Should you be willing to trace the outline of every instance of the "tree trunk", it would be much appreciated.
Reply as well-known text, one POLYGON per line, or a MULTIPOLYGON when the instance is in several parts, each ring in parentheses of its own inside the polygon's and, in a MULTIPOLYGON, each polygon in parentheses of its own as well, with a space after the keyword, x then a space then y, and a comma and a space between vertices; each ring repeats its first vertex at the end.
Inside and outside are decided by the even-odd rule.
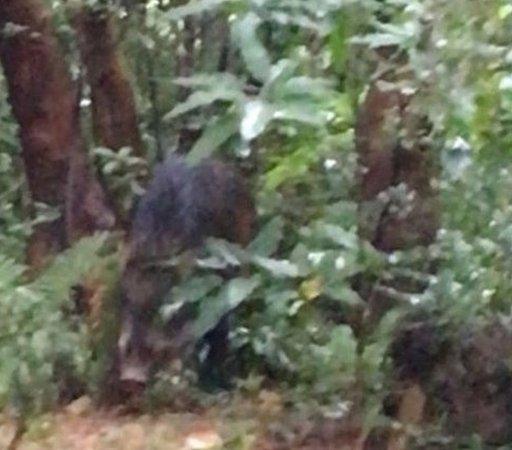
MULTIPOLYGON (((382 56, 380 71, 371 84, 365 99, 359 110, 356 126, 356 146, 361 167, 360 188, 360 233, 378 249, 385 252, 407 249, 420 245, 429 245, 434 241, 439 224, 439 198, 432 182, 438 175, 439 167, 433 146, 429 136, 431 129, 430 125, 415 103, 417 94, 412 88, 413 75, 407 69, 407 61, 393 48, 384 48, 377 52, 382 56)), ((407 428, 421 423, 426 399, 421 386, 415 379, 401 381, 407 387, 400 396, 398 418, 405 428, 390 431, 387 450, 401 450, 409 447, 409 436, 407 428)), ((395 301, 385 293, 388 288, 400 292, 403 281, 391 280, 388 286, 372 287, 365 297, 368 302, 367 328, 371 328, 395 301)), ((405 286, 407 291, 420 291, 424 288, 413 281, 405 286)))
MULTIPOLYGON (((378 249, 385 252, 407 249, 420 245, 429 245, 434 241, 439 224, 439 197, 433 186, 434 179, 439 175, 434 146, 429 137, 431 129, 429 122, 420 112, 415 103, 417 94, 412 88, 413 75, 407 69, 407 60, 394 48, 383 48, 376 53, 383 58, 378 69, 382 69, 371 84, 365 99, 359 111, 356 124, 356 146, 361 167, 360 188, 360 233, 378 249)), ((426 400, 420 383, 414 378, 401 381, 406 387, 400 396, 397 420, 402 423, 403 428, 390 431, 387 450, 401 450, 409 447, 408 427, 421 424, 426 400)), ((369 313, 367 326, 371 327, 395 301, 373 287, 367 295, 369 313)), ((401 290, 403 281, 390 281, 390 288, 401 290)), ((413 286, 407 285, 406 291, 423 289, 413 282, 413 286)))
POLYGON ((112 20, 107 11, 87 8, 81 8, 73 14, 73 22, 77 33, 78 45, 81 57, 86 70, 86 80, 91 90, 93 128, 96 141, 99 145, 115 150, 128 146, 132 148, 135 155, 142 156, 144 152, 138 126, 134 95, 129 80, 124 71, 120 57, 117 51, 116 40, 112 20))
MULTIPOLYGON (((85 68, 86 80, 91 90, 92 124, 94 137, 97 144, 116 151, 124 147, 130 147, 135 156, 143 157, 144 151, 138 125, 134 94, 117 50, 117 45, 112 18, 107 10, 81 7, 72 12, 72 21, 76 30, 79 50, 82 61, 85 68)), ((128 227, 126 214, 119 203, 112 200, 118 219, 124 228, 128 227)))
POLYGON ((359 112, 356 128, 356 146, 362 168, 360 183, 361 193, 361 233, 379 249, 388 252, 412 247, 416 245, 427 245, 433 242, 438 228, 439 216, 438 196, 432 185, 432 180, 437 174, 438 165, 427 136, 429 132, 428 124, 415 108, 414 99, 401 84, 378 78, 371 86, 359 112), (403 186, 405 198, 397 200, 391 189, 398 189, 403 186))
POLYGON ((80 131, 77 98, 51 23, 51 16, 41 0, 1 0, 0 5, 0 28, 3 32, 0 38, 0 59, 4 69, 14 116, 18 122, 22 152, 29 187, 33 200, 58 208, 62 213, 62 217, 56 221, 37 226, 29 243, 27 251, 28 263, 33 267, 42 267, 48 257, 57 252, 69 241, 100 228, 110 228, 115 221, 105 201, 101 188, 88 170, 85 148, 80 131), (69 186, 81 185, 81 192, 74 192, 69 186), (67 183, 70 176, 74 183, 67 183), (76 201, 79 196, 83 201, 76 201))

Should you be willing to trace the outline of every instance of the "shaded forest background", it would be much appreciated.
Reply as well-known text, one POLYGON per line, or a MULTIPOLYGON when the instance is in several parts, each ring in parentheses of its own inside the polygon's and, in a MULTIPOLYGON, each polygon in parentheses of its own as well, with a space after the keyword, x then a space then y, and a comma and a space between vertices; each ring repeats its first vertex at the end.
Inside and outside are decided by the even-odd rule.
MULTIPOLYGON (((131 216, 155 166, 173 151, 183 155, 193 164, 208 156, 233 162, 249 181, 258 210, 257 234, 246 250, 220 240, 209 241, 194 270, 163 299, 160 322, 169 321, 182 305, 196 304, 195 333, 198 337, 212 329, 227 312, 234 311, 226 363, 237 366, 232 400, 241 397, 261 403, 274 422, 263 427, 268 448, 317 448, 390 449, 487 448, 512 443, 511 216, 512 5, 507 1, 298 0, 82 1, 1 0, 0 5, 0 256, 0 405, 20 422, 20 430, 41 414, 85 396, 99 405, 109 400, 108 374, 116 341, 118 285, 131 216), (241 266, 247 273, 225 282, 214 270, 241 266)), ((145 396, 143 409, 182 411, 222 404, 226 397, 199 389, 195 367, 185 361, 162 368, 145 396)), ((232 442, 233 448, 251 448, 243 433, 232 442)))

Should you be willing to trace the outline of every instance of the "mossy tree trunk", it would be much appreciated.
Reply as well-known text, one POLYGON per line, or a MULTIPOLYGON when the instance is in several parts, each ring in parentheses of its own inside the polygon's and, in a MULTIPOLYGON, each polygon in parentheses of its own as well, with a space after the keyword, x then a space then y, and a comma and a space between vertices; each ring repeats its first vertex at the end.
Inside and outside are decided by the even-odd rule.
POLYGON ((82 7, 72 12, 74 26, 76 30, 79 50, 82 61, 85 67, 86 79, 91 91, 92 123, 96 144, 115 150, 128 146, 131 147, 135 155, 142 156, 144 152, 138 125, 134 94, 117 48, 115 28, 110 14, 105 10, 82 7))
MULTIPOLYGON (((436 151, 431 139, 432 127, 420 108, 421 94, 414 82, 414 77, 407 65, 406 57, 395 48, 384 48, 377 51, 377 56, 381 58, 372 81, 359 111, 356 124, 356 144, 360 165, 360 234, 371 242, 377 249, 388 253, 420 246, 427 246, 434 241, 439 225, 440 212, 439 197, 434 183, 439 174, 439 166, 436 151)), ((414 376, 399 380, 396 387, 400 392, 396 419, 406 426, 416 426, 422 422, 426 398, 419 379, 414 376)), ((385 294, 385 290, 363 287, 368 304, 367 328, 372 328, 374 323, 397 301, 385 294)), ((408 446, 409 437, 406 430, 390 430, 387 450, 405 450, 408 446)), ((413 282, 403 285, 404 281, 391 280, 386 288, 390 287, 394 290, 421 291, 422 287, 413 282)))
POLYGON ((63 248, 67 243, 99 229, 111 228, 115 221, 99 183, 89 169, 85 146, 80 130, 78 99, 52 26, 51 15, 41 0, 1 0, 0 5, 0 58, 5 74, 9 91, 9 101, 18 124, 23 157, 30 191, 34 201, 45 203, 60 210, 61 218, 49 223, 38 225, 30 240, 27 251, 28 263, 33 267, 41 267, 49 257, 63 248))
POLYGON ((359 111, 356 127, 356 145, 361 167, 360 187, 361 199, 360 207, 361 233, 379 249, 386 252, 409 248, 419 245, 427 245, 433 242, 439 225, 439 199, 433 182, 438 175, 438 165, 436 155, 429 137, 430 127, 427 120, 419 111, 415 95, 411 93, 407 81, 394 78, 388 75, 373 81, 359 111))

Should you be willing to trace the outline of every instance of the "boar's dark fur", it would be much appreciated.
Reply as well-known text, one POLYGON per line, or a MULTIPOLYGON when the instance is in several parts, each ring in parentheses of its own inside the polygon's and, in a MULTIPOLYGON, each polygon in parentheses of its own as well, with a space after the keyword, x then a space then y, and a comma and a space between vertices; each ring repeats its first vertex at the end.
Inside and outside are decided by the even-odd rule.
MULTIPOLYGON (((122 276, 121 323, 121 333, 119 341, 120 380, 145 384, 155 356, 155 345, 151 342, 152 322, 163 297, 172 285, 173 274, 153 262, 174 256, 188 250, 199 249, 207 237, 217 237, 244 245, 250 240, 255 213, 251 197, 241 178, 227 165, 217 161, 207 160, 193 166, 188 165, 181 157, 171 157, 157 168, 153 180, 136 208, 129 239, 127 262, 122 276)), ((182 338, 176 335, 172 338, 176 349, 183 345, 182 338)), ((221 346, 218 341, 211 344, 221 346)))

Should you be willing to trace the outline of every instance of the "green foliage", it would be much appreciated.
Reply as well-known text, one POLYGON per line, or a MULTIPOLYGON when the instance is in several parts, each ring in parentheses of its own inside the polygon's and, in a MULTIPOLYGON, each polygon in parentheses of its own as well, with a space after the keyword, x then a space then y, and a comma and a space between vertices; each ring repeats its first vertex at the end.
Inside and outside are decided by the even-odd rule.
POLYGON ((343 405, 342 411, 366 410, 384 395, 384 379, 387 347, 392 335, 391 327, 379 334, 379 339, 369 335, 365 343, 356 339, 349 325, 340 325, 330 318, 326 305, 334 305, 338 311, 357 311, 364 307, 361 298, 352 288, 352 279, 356 274, 378 272, 386 263, 371 246, 359 240, 356 233, 355 204, 332 203, 324 206, 323 218, 315 217, 298 230, 286 221, 278 209, 268 213, 269 219, 246 250, 224 241, 211 240, 207 247, 208 253, 197 261, 199 272, 190 276, 172 290, 161 312, 166 320, 186 303, 194 303, 198 312, 193 328, 197 339, 218 323, 228 311, 235 311, 234 326, 231 337, 231 352, 242 360, 247 373, 265 373, 269 370, 289 382, 288 388, 294 390, 299 401, 314 402, 320 409, 333 414, 343 405), (222 286, 218 277, 203 275, 202 271, 212 268, 238 268, 242 266, 253 274, 248 278, 237 277, 222 286), (361 386, 364 386, 365 400, 361 402, 361 386), (337 214, 341 209, 345 215, 337 214))
MULTIPOLYGON (((166 120, 194 121, 204 130, 189 156, 194 161, 222 149, 245 159, 256 151, 259 165, 257 179, 260 233, 246 250, 218 242, 208 247, 209 255, 198 262, 199 272, 174 289, 162 311, 169 317, 185 302, 194 302, 199 310, 198 334, 210 328, 226 312, 235 309, 235 327, 231 336, 231 352, 243 359, 248 373, 268 374, 287 383, 296 404, 316 405, 326 415, 361 414, 368 429, 381 422, 381 404, 392 382, 388 349, 395 334, 410 318, 424 313, 451 337, 468 324, 483 326, 499 314, 510 315, 510 215, 509 211, 510 83, 510 10, 505 2, 494 0, 484 5, 462 1, 316 2, 270 1, 200 1, 165 10, 172 29, 180 30, 180 21, 201 17, 206 12, 228 20, 234 60, 226 73, 195 66, 192 76, 174 78, 175 83, 190 90, 187 99, 173 106, 166 120), (358 206, 354 199, 356 164, 354 153, 354 110, 375 66, 375 51, 392 44, 405 55, 412 74, 404 88, 421 93, 416 107, 433 122, 430 136, 443 166, 443 176, 431 182, 440 189, 444 213, 438 238, 432 246, 383 255, 357 236, 358 206), (394 304, 389 313, 360 330, 347 318, 364 314, 368 307, 354 287, 354 279, 363 281, 394 304), (250 278, 237 278, 236 302, 217 279, 204 274, 209 268, 248 267, 250 278)), ((405 186, 396 186, 392 194, 402 198, 405 186)))
MULTIPOLYGON (((254 379, 270 380, 283 387, 295 407, 330 417, 359 416, 367 430, 382 422, 382 401, 393 389, 394 376, 388 350, 396 332, 420 315, 435 323, 449 341, 466 326, 483 328, 497 318, 510 321, 512 285, 511 131, 512 87, 512 9, 508 1, 424 0, 215 0, 123 2, 86 1, 92 7, 109 7, 119 20, 119 43, 131 71, 140 112, 140 125, 153 162, 163 156, 162 148, 177 148, 181 129, 201 130, 187 157, 194 162, 213 154, 240 160, 252 170, 259 216, 259 232, 247 249, 211 239, 194 272, 172 288, 161 309, 163 321, 171 319, 184 305, 195 308, 197 315, 192 330, 197 340, 226 314, 234 312, 228 359, 238 359, 247 385, 254 379), (354 123, 358 106, 373 75, 396 69, 395 60, 406 75, 399 88, 418 95, 413 104, 433 125, 426 139, 444 171, 430 182, 442 197, 442 226, 432 246, 382 254, 358 234, 360 207, 356 193, 358 171, 355 138, 354 123), (367 300, 374 295, 391 304, 385 315, 372 317, 367 300), (240 270, 228 283, 212 271, 219 269, 240 270), (393 53, 385 65, 380 53, 393 53)), ((91 374, 96 356, 85 330, 63 311, 71 286, 96 264, 114 263, 100 254, 101 238, 85 241, 55 261, 54 265, 30 283, 23 278, 23 247, 34 223, 52 218, 60 212, 35 204, 36 215, 27 214, 25 182, 20 167, 15 125, 4 98, 0 103, 0 363, 0 398, 39 409, 56 397, 62 369, 83 380, 91 374)), ((147 167, 126 148, 118 152, 97 148, 95 156, 115 198, 128 210, 147 167)), ((51 2, 61 36, 69 36, 65 2, 51 2)), ((402 208, 410 188, 401 184, 389 190, 402 208)), ((174 384, 174 374, 160 373, 157 388, 174 384)), ((69 54, 73 69, 79 66, 75 54, 69 54)))
MULTIPOLYGON (((244 85, 233 76, 223 74, 215 75, 199 75, 186 79, 176 79, 178 84, 197 89, 185 100, 164 117, 168 120, 200 107, 210 106, 217 102, 226 103, 226 112, 218 117, 205 129, 203 137, 196 143, 190 153, 189 158, 195 161, 203 157, 208 156, 237 132, 243 141, 250 141, 261 135, 274 122, 290 121, 318 127, 326 124, 328 117, 327 111, 328 103, 323 99, 336 94, 329 90, 327 81, 296 75, 297 64, 289 60, 280 60, 275 65, 269 66, 267 75, 262 79, 264 83, 257 95, 247 95, 244 91, 244 85)), ((256 66, 261 67, 260 61, 256 66)))
POLYGON ((292 52, 288 57, 273 58, 272 49, 266 47, 262 38, 263 30, 277 22, 282 27, 298 26, 323 36, 328 32, 329 15, 336 9, 337 3, 320 1, 313 7, 292 2, 233 2, 206 1, 191 3, 168 10, 168 17, 180 26, 180 21, 189 16, 196 15, 220 6, 226 6, 229 13, 231 42, 239 51, 240 58, 246 70, 235 75, 226 73, 201 74, 201 68, 197 69, 193 77, 175 79, 179 85, 194 89, 187 99, 177 105, 163 118, 169 122, 179 116, 199 108, 206 110, 210 119, 201 119, 205 124, 203 135, 191 151, 190 158, 195 161, 212 153, 229 140, 233 143, 233 148, 238 149, 238 156, 246 157, 251 153, 247 143, 262 135, 265 131, 275 129, 271 124, 291 122, 296 125, 304 124, 312 127, 310 134, 325 126, 330 116, 327 111, 334 109, 336 94, 332 89, 329 80, 323 77, 312 77, 307 70, 307 61, 292 52), (262 85, 257 87, 252 85, 253 81, 262 85), (311 16, 315 16, 317 20, 312 20, 311 16))
POLYGON ((106 148, 100 147, 93 150, 99 163, 100 171, 108 182, 108 187, 109 191, 117 200, 119 205, 123 207, 123 211, 129 211, 133 204, 134 196, 141 195, 144 191, 141 185, 140 180, 147 177, 147 162, 142 158, 133 156, 131 147, 125 147, 116 151, 106 148))
MULTIPOLYGON (((17 153, 18 143, 16 137, 16 126, 10 114, 9 106, 5 100, 4 93, 0 98, 0 246, 4 255, 13 258, 19 258, 23 253, 25 241, 31 231, 31 224, 24 215, 22 206, 25 193, 25 179, 18 166, 17 153)), ((0 88, 2 93, 6 91, 5 80, 0 75, 0 88)))
POLYGON ((50 266, 32 281, 26 281, 23 274, 26 269, 8 258, 2 256, 0 266, 0 400, 2 407, 9 403, 23 413, 39 412, 54 404, 58 396, 61 385, 66 379, 76 380, 87 385, 87 378, 94 363, 90 341, 84 322, 72 320, 68 312, 72 309, 70 297, 72 288, 83 280, 93 269, 105 264, 105 257, 100 254, 107 236, 98 235, 80 241, 75 246, 58 256, 50 266))

